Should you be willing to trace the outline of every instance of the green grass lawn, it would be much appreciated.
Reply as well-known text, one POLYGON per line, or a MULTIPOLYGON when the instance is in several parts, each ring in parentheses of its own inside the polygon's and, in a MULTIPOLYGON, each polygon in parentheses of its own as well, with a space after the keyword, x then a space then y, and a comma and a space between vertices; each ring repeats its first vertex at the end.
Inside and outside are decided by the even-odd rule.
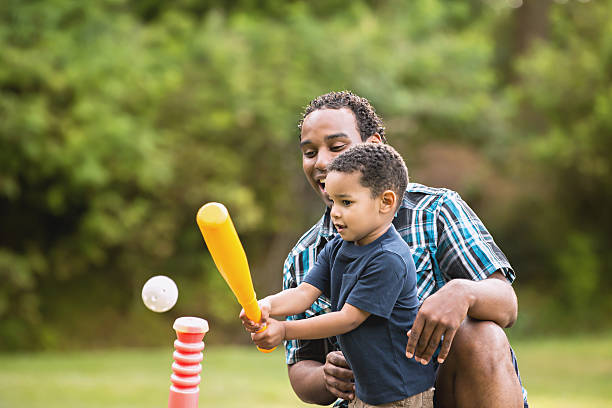
POLYGON ((528 391, 530 406, 537 408, 575 408, 579 407, 592 408, 607 408, 612 407, 612 333, 607 335, 584 337, 538 339, 526 341, 511 341, 516 351, 523 381, 528 391))
MULTIPOLYGON (((172 347, 162 350, 121 350, 63 353, 0 354, 0 407, 52 408, 139 407, 166 407, 167 403, 172 347)), ((612 334, 605 336, 562 339, 560 338, 512 342, 518 354, 523 379, 528 389, 531 406, 537 408, 592 407, 612 407, 612 334)), ((203 367, 199 407, 255 408, 262 407, 306 407, 293 394, 287 379, 283 353, 280 349, 270 354, 261 354, 251 347, 225 347, 218 345, 207 345, 203 367)))

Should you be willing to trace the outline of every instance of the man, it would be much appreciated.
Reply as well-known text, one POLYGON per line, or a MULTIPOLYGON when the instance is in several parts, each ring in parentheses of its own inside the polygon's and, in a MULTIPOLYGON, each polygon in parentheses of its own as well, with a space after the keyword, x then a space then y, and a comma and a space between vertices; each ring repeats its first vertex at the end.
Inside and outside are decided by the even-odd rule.
MULTIPOLYGON (((417 271, 418 296, 422 304, 407 340, 406 355, 426 365, 440 344, 435 397, 436 407, 527 407, 526 394, 522 388, 514 355, 502 328, 513 325, 517 314, 517 299, 511 284, 515 275, 506 258, 479 219, 455 192, 444 189, 435 189, 411 183, 393 223, 411 248, 417 271)), ((300 145, 305 176, 327 207, 325 214, 298 242, 287 258, 284 268, 283 290, 300 284, 324 246, 336 233, 329 215, 330 200, 325 191, 326 166, 333 158, 353 144, 364 143, 386 143, 383 124, 367 100, 348 92, 333 92, 316 98, 307 107, 300 125, 300 145)), ((344 357, 335 347, 333 339, 305 341, 286 341, 286 348, 289 377, 294 391, 305 402, 328 405, 338 398, 354 399, 353 377, 344 357)), ((319 298, 306 313, 287 319, 300 319, 329 312, 329 299, 319 298)))

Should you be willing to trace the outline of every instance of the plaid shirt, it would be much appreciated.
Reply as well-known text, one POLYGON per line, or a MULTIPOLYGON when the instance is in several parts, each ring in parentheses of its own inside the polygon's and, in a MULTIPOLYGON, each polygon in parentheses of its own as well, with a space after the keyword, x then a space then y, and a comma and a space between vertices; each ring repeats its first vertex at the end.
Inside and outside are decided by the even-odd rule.
MULTIPOLYGON (((496 271, 501 271, 511 284, 515 280, 515 275, 508 261, 478 217, 456 192, 446 189, 433 188, 411 182, 408 187, 393 223, 398 232, 411 248, 417 273, 417 291, 420 302, 435 292, 451 279, 460 278, 470 279, 476 281, 484 279, 496 271)), ((283 289, 297 287, 314 264, 318 254, 328 241, 336 235, 328 208, 322 218, 301 237, 286 259, 283 270, 283 289)), ((286 352, 286 361, 289 365, 304 360, 315 360, 323 363, 328 352, 337 349, 335 338, 322 340, 291 340, 285 342, 286 352)), ((296 320, 323 314, 331 311, 329 299, 322 296, 304 313, 293 316, 288 316, 286 320, 296 320)))

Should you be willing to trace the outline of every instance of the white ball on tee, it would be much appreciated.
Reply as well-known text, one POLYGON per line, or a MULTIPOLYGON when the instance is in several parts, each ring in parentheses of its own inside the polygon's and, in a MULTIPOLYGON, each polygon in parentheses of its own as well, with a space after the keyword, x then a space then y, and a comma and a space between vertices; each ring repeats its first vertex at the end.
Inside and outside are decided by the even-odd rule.
POLYGON ((175 305, 178 298, 178 289, 174 281, 166 276, 161 275, 150 278, 144 285, 142 291, 142 298, 144 303, 147 308, 155 312, 165 312, 171 309, 175 305))

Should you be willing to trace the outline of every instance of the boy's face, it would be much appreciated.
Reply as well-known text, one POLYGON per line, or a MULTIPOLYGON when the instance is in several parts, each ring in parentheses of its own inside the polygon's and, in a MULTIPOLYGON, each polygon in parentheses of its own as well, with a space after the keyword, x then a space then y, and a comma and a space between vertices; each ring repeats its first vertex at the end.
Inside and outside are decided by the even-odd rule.
POLYGON ((356 245, 365 245, 375 240, 388 227, 389 221, 381 211, 381 197, 372 198, 371 190, 360 183, 362 172, 344 173, 333 171, 327 175, 326 188, 328 198, 332 203, 331 216, 336 229, 344 241, 354 241, 356 245))
MULTIPOLYGON (((320 109, 312 112, 303 120, 300 142, 300 147, 302 152, 303 168, 306 178, 315 191, 329 207, 332 204, 326 192, 326 185, 327 165, 339 154, 353 144, 363 143, 357 127, 356 118, 351 110, 347 108, 341 109, 320 109)), ((381 142, 380 136, 376 134, 368 138, 367 142, 381 142)))

